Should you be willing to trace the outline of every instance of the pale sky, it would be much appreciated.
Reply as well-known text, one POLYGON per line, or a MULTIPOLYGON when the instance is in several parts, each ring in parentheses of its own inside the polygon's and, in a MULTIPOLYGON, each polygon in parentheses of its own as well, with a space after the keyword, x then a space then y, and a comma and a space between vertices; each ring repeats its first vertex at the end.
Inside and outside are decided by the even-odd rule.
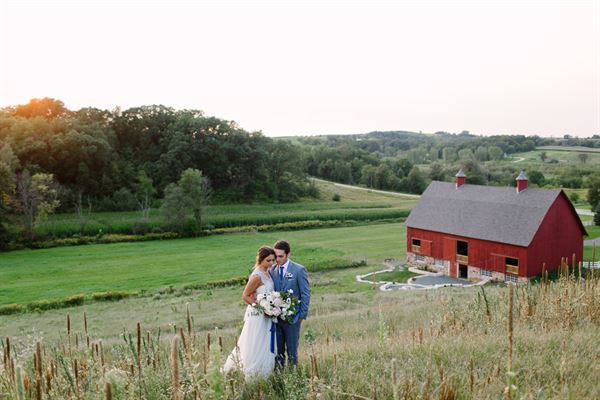
POLYGON ((32 98, 52 97, 63 101, 72 111, 87 106, 109 109, 155 104, 203 110, 207 114, 234 121, 248 131, 262 130, 267 136, 359 133, 377 130, 443 131, 456 132, 467 130, 476 134, 534 134, 549 136, 600 134, 600 0, 580 1, 298 1, 41 1, 37 2, 4 0, 0 2, 0 107, 26 103, 32 98))

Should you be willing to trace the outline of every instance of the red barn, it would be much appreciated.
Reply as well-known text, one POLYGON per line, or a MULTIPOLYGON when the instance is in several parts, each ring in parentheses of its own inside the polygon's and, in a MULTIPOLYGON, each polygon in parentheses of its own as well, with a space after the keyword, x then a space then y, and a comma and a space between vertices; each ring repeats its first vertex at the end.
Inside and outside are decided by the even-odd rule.
POLYGON ((433 181, 425 191, 407 219, 407 261, 414 265, 426 266, 450 276, 469 279, 492 279, 513 282, 523 281, 541 274, 544 264, 547 271, 559 268, 563 256, 581 262, 583 253, 583 237, 587 234, 571 202, 561 189, 544 189, 528 188, 528 181, 523 171, 519 176, 516 188, 486 186, 465 184, 466 177, 462 170, 456 176, 456 183, 433 181))

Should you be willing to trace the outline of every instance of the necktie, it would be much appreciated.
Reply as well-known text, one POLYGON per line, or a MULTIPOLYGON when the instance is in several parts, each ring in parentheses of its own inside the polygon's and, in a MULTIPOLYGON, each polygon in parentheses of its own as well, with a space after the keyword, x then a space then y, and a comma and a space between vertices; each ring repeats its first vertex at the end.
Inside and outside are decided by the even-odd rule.
POLYGON ((283 266, 280 266, 279 269, 279 276, 280 282, 283 278, 283 268, 284 270, 283 266))

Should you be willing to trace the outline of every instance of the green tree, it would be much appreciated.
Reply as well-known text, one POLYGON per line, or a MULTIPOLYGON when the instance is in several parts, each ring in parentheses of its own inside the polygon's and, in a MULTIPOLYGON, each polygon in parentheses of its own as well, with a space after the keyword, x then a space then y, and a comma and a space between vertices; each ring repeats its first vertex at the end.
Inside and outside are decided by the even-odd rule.
POLYGON ((472 150, 468 148, 465 148, 458 151, 458 156, 460 160, 465 161, 471 160, 475 160, 475 157, 472 150))
POLYGON ((137 201, 138 207, 141 213, 141 221, 146 224, 149 220, 149 216, 154 197, 156 194, 156 190, 154 187, 152 179, 148 176, 144 170, 140 170, 138 174, 137 181, 135 185, 135 196, 137 201))
POLYGON ((183 189, 177 183, 171 183, 165 188, 163 202, 162 200, 161 212, 165 220, 171 227, 178 231, 182 232, 185 228, 188 218, 188 214, 190 205, 188 196, 183 189))
POLYGON ((488 149, 489 158, 492 160, 497 161, 501 160, 503 157, 503 149, 497 146, 490 146, 488 149))
POLYGON ((419 168, 415 166, 410 172, 407 177, 405 186, 407 190, 411 193, 420 194, 425 190, 427 184, 419 168))
POLYGON ((22 222, 25 238, 30 241, 34 239, 35 235, 34 231, 40 221, 44 219, 58 207, 60 203, 57 198, 58 194, 58 185, 51 174, 38 173, 31 176, 29 172, 26 170, 17 176, 18 205, 18 209, 22 215, 22 222))
POLYGON ((576 192, 572 192, 569 196, 570 199, 572 203, 577 203, 580 199, 580 197, 578 193, 576 192))
POLYGON ((585 164, 587 161, 589 157, 589 154, 587 153, 579 153, 578 156, 579 159, 582 164, 585 164))
POLYGON ((590 177, 589 183, 589 187, 587 195, 587 201, 591 206, 591 210, 594 211, 600 202, 600 176, 590 177))
POLYGON ((453 147, 444 147, 442 151, 442 157, 445 162, 453 162, 457 160, 457 153, 455 148, 453 147))
POLYGON ((474 156, 476 160, 481 162, 486 161, 490 158, 489 157, 488 148, 484 146, 478 146, 475 152, 474 156))
POLYGON ((209 180, 203 176, 200 170, 189 168, 182 172, 178 185, 181 187, 188 199, 187 203, 188 203, 192 211, 197 228, 201 228, 203 224, 203 217, 207 207, 211 193, 212 192, 209 180))
POLYGON ((543 186, 545 183, 545 178, 542 172, 536 170, 532 170, 527 173, 530 182, 538 186, 543 186))
POLYGON ((546 152, 544 151, 542 151, 539 155, 541 161, 544 162, 546 161, 548 157, 546 152))
POLYGON ((596 226, 600 226, 600 204, 599 202, 595 209, 594 218, 594 223, 596 226))
POLYGON ((8 217, 10 208, 14 201, 16 183, 15 176, 15 169, 19 166, 19 162, 12 150, 12 147, 8 143, 0 148, 0 247, 4 247, 4 244, 10 240, 9 229, 10 231, 9 221, 8 217))
POLYGON ((440 181, 444 181, 445 179, 445 174, 443 166, 439 163, 438 164, 437 162, 432 164, 429 173, 429 178, 432 180, 440 181))
POLYGON ((361 171, 361 183, 365 184, 366 186, 374 189, 377 181, 376 167, 375 167, 371 165, 364 165, 361 171))

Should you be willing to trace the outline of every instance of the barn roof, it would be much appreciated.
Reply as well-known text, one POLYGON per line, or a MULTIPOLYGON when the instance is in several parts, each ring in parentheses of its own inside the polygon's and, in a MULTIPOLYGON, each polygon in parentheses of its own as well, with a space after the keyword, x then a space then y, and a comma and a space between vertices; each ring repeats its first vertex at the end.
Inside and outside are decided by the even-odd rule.
MULTIPOLYGON (((406 222, 408 227, 452 234, 473 238, 527 247, 531 242, 550 207, 561 193, 561 189, 544 189, 528 188, 518 193, 514 187, 496 187, 466 184, 456 188, 455 183, 432 181, 411 212, 406 222)), ((582 230, 585 235, 585 230, 580 222, 582 230)))

